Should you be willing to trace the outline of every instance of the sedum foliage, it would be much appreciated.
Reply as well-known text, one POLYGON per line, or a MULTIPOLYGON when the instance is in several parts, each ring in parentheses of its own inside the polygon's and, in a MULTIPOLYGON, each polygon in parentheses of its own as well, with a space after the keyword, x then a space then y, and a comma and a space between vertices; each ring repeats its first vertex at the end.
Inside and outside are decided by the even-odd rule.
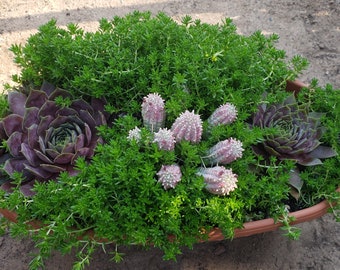
MULTIPOLYGON (((287 203, 290 199, 289 172, 295 165, 290 161, 279 161, 272 157, 263 167, 263 158, 254 154, 251 147, 273 131, 269 129, 250 128, 250 119, 263 99, 263 93, 267 92, 266 103, 283 101, 289 94, 284 92, 286 81, 295 79, 307 65, 306 60, 298 56, 288 61, 284 51, 274 48, 278 35, 267 37, 256 31, 252 36, 239 36, 230 18, 217 25, 209 25, 185 16, 180 24, 162 13, 152 16, 149 12, 135 12, 124 17, 115 17, 110 21, 102 18, 98 31, 87 34, 75 24, 68 25, 66 29, 58 27, 54 19, 40 27, 38 33, 30 37, 24 46, 14 45, 10 48, 15 53, 15 60, 22 68, 21 74, 13 77, 14 81, 25 86, 37 87, 46 81, 68 90, 72 96, 87 99, 93 97, 106 99, 108 112, 113 113, 109 126, 99 126, 98 130, 105 143, 98 145, 90 163, 79 157, 76 162, 77 175, 71 176, 62 172, 57 180, 36 184, 34 188, 36 195, 32 198, 23 196, 19 189, 20 175, 15 175, 18 186, 11 194, 1 193, 0 207, 14 210, 18 215, 18 224, 11 224, 13 236, 31 235, 40 251, 31 263, 31 269, 38 269, 54 248, 66 253, 76 246, 80 249, 74 269, 82 269, 88 262, 94 248, 112 243, 116 244, 112 255, 114 260, 121 261, 121 255, 116 246, 130 244, 153 245, 164 250, 166 259, 175 259, 182 246, 191 246, 198 241, 208 239, 205 233, 217 225, 227 238, 233 238, 234 228, 240 228, 244 222, 270 216, 277 219, 285 213, 287 203), (184 141, 177 144, 174 151, 160 150, 149 138, 150 132, 143 128, 141 143, 127 140, 129 130, 142 125, 140 113, 142 98, 150 93, 159 93, 166 101, 167 127, 185 110, 194 111, 204 120, 203 127, 207 128, 209 115, 222 104, 229 102, 237 107, 238 117, 232 125, 214 127, 205 134, 201 143, 195 144, 184 141), (196 175, 197 168, 202 166, 202 157, 212 145, 231 136, 241 141, 244 149, 243 157, 228 165, 238 176, 238 188, 226 196, 216 196, 205 191, 202 177, 196 175), (174 189, 164 190, 155 176, 163 164, 172 164, 177 162, 181 163, 182 179, 174 189), (39 220, 43 225, 38 231, 26 222, 39 220), (87 231, 92 230, 92 237, 87 231)), ((298 102, 307 104, 312 111, 327 112, 321 121, 326 130, 323 141, 339 153, 339 92, 328 86, 322 90, 315 81, 311 88, 303 90, 298 97, 298 102)), ((340 199, 333 189, 338 185, 339 156, 324 161, 322 166, 304 169, 300 174, 304 182, 301 204, 310 205, 326 197, 335 200, 340 199)))
POLYGON ((277 34, 267 38, 257 31, 249 37, 238 35, 231 19, 226 19, 221 25, 208 25, 197 20, 193 22, 190 17, 183 18, 181 25, 162 13, 153 18, 150 13, 136 12, 125 17, 114 17, 112 21, 101 19, 98 32, 86 33, 75 24, 71 24, 65 29, 58 27, 54 19, 39 28, 39 32, 29 38, 25 46, 13 45, 11 49, 15 55, 15 61, 23 68, 20 76, 14 78, 17 82, 39 86, 45 80, 64 89, 68 89, 77 96, 81 95, 107 98, 113 111, 140 112, 140 99, 152 92, 158 92, 168 104, 172 117, 179 115, 185 108, 210 114, 215 107, 232 96, 238 103, 257 102, 265 90, 281 91, 286 79, 294 79, 306 64, 304 59, 297 56, 287 64, 284 51, 276 49, 274 45, 278 38, 277 34), (256 100, 246 100, 251 96, 256 100))

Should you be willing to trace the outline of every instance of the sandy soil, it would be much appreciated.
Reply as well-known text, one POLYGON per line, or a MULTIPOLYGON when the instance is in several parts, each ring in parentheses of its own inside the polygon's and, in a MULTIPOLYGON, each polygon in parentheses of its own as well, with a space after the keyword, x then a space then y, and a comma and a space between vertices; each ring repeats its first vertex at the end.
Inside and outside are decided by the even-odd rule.
MULTIPOLYGON (((310 60, 310 68, 299 78, 308 83, 316 77, 321 85, 329 83, 339 90, 340 86, 340 0, 331 1, 321 0, 315 1, 303 0, 299 1, 287 0, 241 0, 237 1, 207 0, 99 0, 95 1, 87 0, 69 1, 63 0, 0 0, 0 90, 3 89, 2 83, 10 82, 11 75, 19 72, 12 60, 13 55, 7 50, 12 43, 22 43, 42 24, 53 18, 57 19, 60 26, 74 21, 89 31, 96 29, 98 20, 103 17, 110 18, 115 15, 123 15, 134 10, 150 10, 154 13, 162 11, 177 19, 187 14, 209 23, 219 23, 223 17, 232 17, 241 34, 247 35, 259 29, 265 34, 277 33, 281 38, 277 46, 287 51, 288 58, 298 53, 310 60)), ((197 244, 193 250, 184 249, 176 262, 161 261, 162 253, 156 249, 145 251, 137 247, 127 247, 120 250, 126 254, 124 261, 119 264, 111 263, 108 251, 97 251, 88 269, 190 269, 210 270, 235 269, 239 270, 252 269, 318 269, 323 270, 340 269, 340 227, 329 214, 318 220, 298 226, 304 230, 299 241, 291 241, 282 236, 280 231, 263 234, 250 237, 213 243, 197 244)), ((0 270, 26 270, 31 259, 29 254, 34 251, 34 245, 29 239, 21 240, 13 239, 7 234, 0 238, 0 270)), ((72 269, 73 255, 63 256, 55 252, 45 265, 47 270, 72 269)))

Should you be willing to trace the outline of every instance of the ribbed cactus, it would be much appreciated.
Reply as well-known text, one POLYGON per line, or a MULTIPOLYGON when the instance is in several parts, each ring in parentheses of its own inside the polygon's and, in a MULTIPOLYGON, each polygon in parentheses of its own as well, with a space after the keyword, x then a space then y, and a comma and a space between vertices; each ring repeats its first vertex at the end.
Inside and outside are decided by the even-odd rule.
POLYGON ((219 125, 232 123, 237 117, 237 111, 235 106, 229 103, 225 103, 227 104, 222 105, 214 111, 210 117, 208 118, 208 122, 209 126, 215 126, 219 125))
POLYGON ((242 142, 238 140, 231 138, 230 138, 223 141, 219 142, 211 148, 209 149, 206 157, 204 158, 207 159, 212 165, 215 164, 228 164, 241 157, 242 157, 242 153, 244 150, 242 147, 242 142))
POLYGON ((195 112, 190 112, 187 110, 183 113, 176 119, 171 128, 177 142, 182 141, 180 140, 185 140, 196 143, 200 142, 202 134, 203 127, 202 126, 202 121, 199 115, 194 113, 195 112))
POLYGON ((165 120, 165 114, 164 101, 159 94, 155 93, 152 93, 143 98, 142 107, 142 115, 144 126, 153 132, 157 132, 160 128, 164 126, 165 120))
POLYGON ((154 133, 154 138, 153 142, 155 142, 158 144, 159 148, 159 149, 171 151, 172 150, 174 150, 175 144, 175 138, 172 131, 167 129, 168 128, 160 128, 158 132, 154 133))
POLYGON ((206 185, 205 187, 207 191, 208 191, 213 194, 220 195, 229 195, 229 193, 237 188, 237 175, 233 173, 231 169, 226 169, 225 167, 221 166, 215 166, 217 167, 207 168, 203 168, 199 169, 197 175, 202 176, 206 185))
POLYGON ((129 131, 129 135, 127 137, 128 140, 133 141, 131 140, 136 140, 138 143, 141 139, 141 130, 137 127, 135 127, 135 128, 129 131))
POLYGON ((176 188, 175 187, 181 179, 182 176, 180 168, 177 164, 173 164, 175 165, 162 165, 161 169, 160 170, 157 174, 158 178, 158 182, 160 182, 165 190, 172 188, 176 188))
MULTIPOLYGON (((170 130, 164 127, 165 117, 164 101, 159 94, 155 93, 144 97, 142 105, 142 114, 144 125, 147 128, 153 133, 153 143, 157 143, 159 149, 163 150, 172 151, 175 147, 175 143, 184 140, 194 143, 198 143, 202 140, 203 124, 199 114, 187 110, 179 115, 175 120, 170 130)), ((207 156, 203 157, 203 160, 210 165, 216 167, 208 168, 201 168, 196 174, 203 176, 207 189, 210 193, 220 195, 227 195, 237 187, 237 175, 233 173, 231 169, 227 169, 219 164, 228 164, 241 157, 244 150, 242 147, 242 142, 232 138, 219 142, 207 151, 207 156)), ((179 165, 175 164, 171 165, 162 165, 161 169, 156 173, 159 182, 165 190, 173 188, 181 181, 182 174, 179 165)), ((237 112, 235 106, 229 103, 227 103, 217 108, 208 119, 208 123, 210 127, 233 122, 237 116, 237 112)), ((136 127, 129 131, 128 139, 141 141, 141 130, 136 127)))

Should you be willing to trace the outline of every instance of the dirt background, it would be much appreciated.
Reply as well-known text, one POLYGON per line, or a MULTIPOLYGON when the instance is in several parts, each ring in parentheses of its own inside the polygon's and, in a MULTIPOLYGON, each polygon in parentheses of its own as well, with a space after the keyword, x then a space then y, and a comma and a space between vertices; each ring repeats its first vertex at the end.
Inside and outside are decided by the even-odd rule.
MULTIPOLYGON (((299 78, 308 84, 312 78, 317 78, 322 86, 329 83, 340 90, 340 1, 317 0, 313 1, 305 0, 296 1, 290 0, 246 0, 230 1, 188 0, 184 1, 176 0, 80 0, 76 1, 58 0, 0 0, 0 92, 3 88, 2 83, 10 83, 11 75, 20 71, 13 63, 13 56, 8 50, 11 44, 24 42, 39 26, 52 18, 56 18, 61 26, 74 21, 89 31, 95 30, 101 17, 111 18, 115 15, 124 15, 135 10, 158 12, 162 11, 178 20, 186 14, 209 23, 219 23, 224 17, 231 17, 238 28, 240 34, 248 35, 257 30, 265 34, 276 33, 281 37, 277 47, 286 50, 288 57, 299 54, 307 58, 311 67, 299 78)), ((115 247, 109 247, 105 252, 101 250, 96 253, 88 269, 148 269, 218 270, 275 269, 309 269, 336 270, 340 269, 340 226, 334 220, 329 214, 318 220, 298 225, 303 230, 299 241, 292 241, 282 236, 281 230, 245 238, 195 245, 193 250, 184 249, 182 255, 178 256, 177 262, 162 260, 162 252, 155 248, 145 251, 138 247, 124 247, 119 250, 125 254, 125 260, 119 264, 112 263, 108 252, 115 247)), ((30 254, 35 251, 34 244, 30 239, 17 240, 12 238, 7 234, 0 238, 0 270, 23 270, 29 268, 30 254)), ((46 263, 46 270, 67 270, 72 268, 74 255, 63 256, 55 251, 52 256, 46 263)))

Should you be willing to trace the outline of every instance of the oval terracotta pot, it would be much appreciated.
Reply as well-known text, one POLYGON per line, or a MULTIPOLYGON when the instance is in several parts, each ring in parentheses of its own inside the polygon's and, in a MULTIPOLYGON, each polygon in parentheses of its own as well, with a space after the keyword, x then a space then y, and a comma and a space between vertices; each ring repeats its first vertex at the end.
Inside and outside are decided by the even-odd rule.
POLYGON ((298 93, 302 88, 307 87, 308 87, 308 85, 298 80, 294 80, 296 81, 287 81, 286 84, 286 89, 289 93, 290 92, 298 93))
POLYGON ((14 212, 10 211, 6 209, 1 209, 0 207, 0 214, 8 220, 15 223, 17 222, 17 214, 14 212))
MULTIPOLYGON (((235 229, 235 233, 234 238, 245 237, 270 231, 274 231, 283 226, 283 223, 279 222, 275 222, 273 218, 262 219, 264 220, 253 221, 247 222, 243 224, 243 228, 235 229)), ((317 204, 308 208, 293 212, 289 213, 289 216, 295 217, 294 221, 289 224, 293 225, 313 220, 319 218, 328 212, 331 205, 326 199, 317 204)), ((220 229, 216 228, 209 233, 209 241, 220 241, 225 239, 220 229)), ((336 192, 340 192, 340 188, 338 188, 336 192)))
MULTIPOLYGON (((275 222, 273 218, 268 218, 262 220, 247 222, 243 224, 243 228, 235 229, 235 233, 234 238, 246 237, 257 234, 276 230, 283 225, 281 222, 275 222)), ((294 212, 289 213, 289 217, 290 216, 296 217, 294 221, 289 224, 293 224, 292 225, 312 220, 320 217, 327 213, 330 207, 330 203, 325 200, 311 207, 301 210, 294 212)), ((304 87, 309 86, 299 81, 287 81, 287 85, 286 90, 295 94, 296 94, 304 87)), ((219 228, 215 228, 209 233, 209 237, 208 241, 220 241, 225 239, 222 232, 219 228)), ((17 222, 17 213, 8 210, 0 208, 0 213, 7 219, 12 222, 17 222)), ((37 229, 41 227, 41 223, 38 221, 31 221, 27 223, 34 228, 37 229)), ((86 232, 88 236, 95 238, 93 231, 86 232)), ((337 190, 337 192, 340 192, 340 186, 337 190)), ((105 238, 100 241, 106 242, 105 238)))

